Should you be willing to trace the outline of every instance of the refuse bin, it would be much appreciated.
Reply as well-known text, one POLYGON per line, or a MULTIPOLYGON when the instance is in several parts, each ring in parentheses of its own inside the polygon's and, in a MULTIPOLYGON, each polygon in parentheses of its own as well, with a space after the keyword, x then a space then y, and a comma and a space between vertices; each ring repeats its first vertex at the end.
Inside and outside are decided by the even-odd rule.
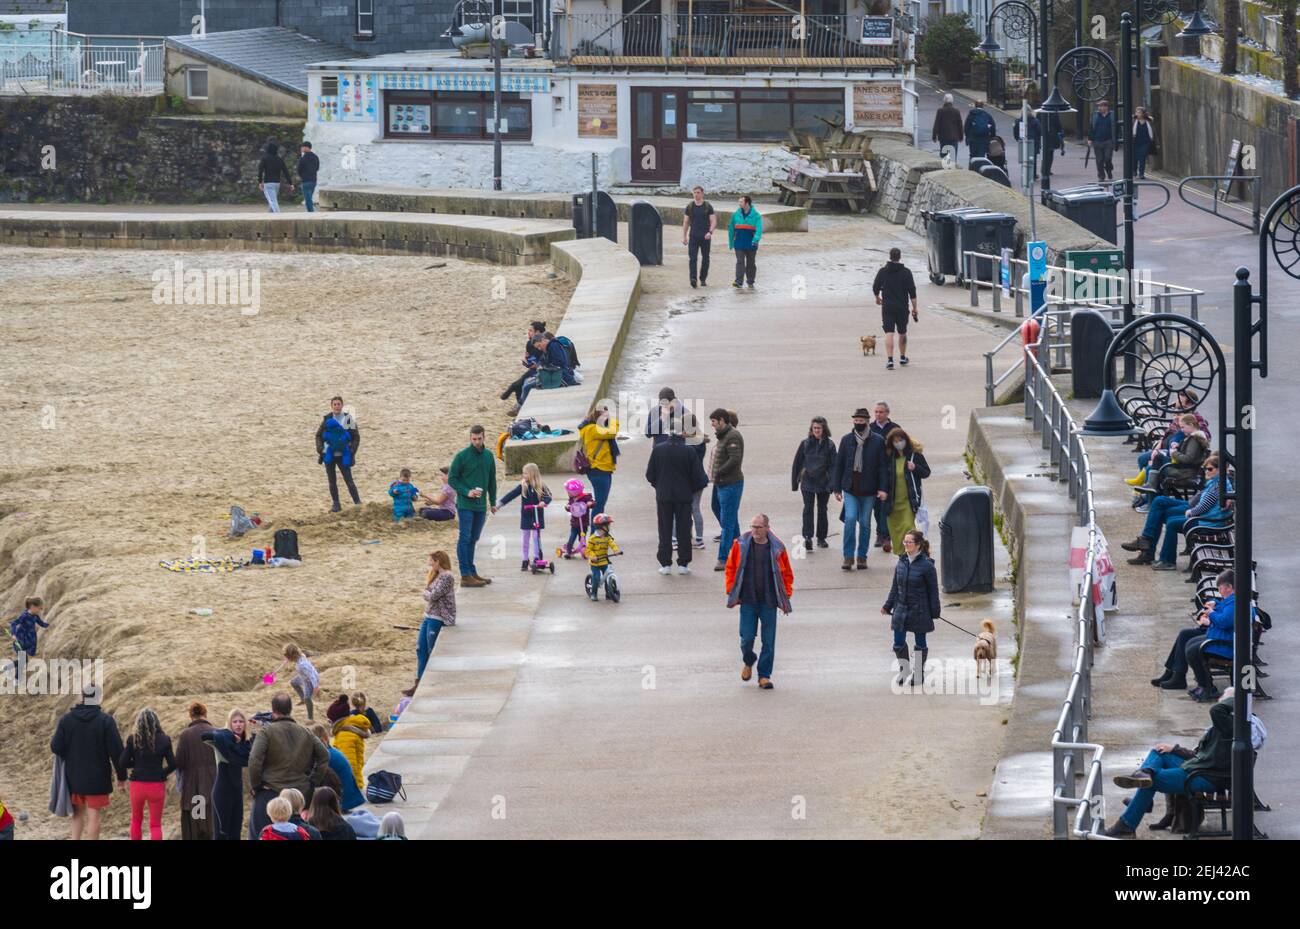
POLYGON ((997 283, 1001 251, 1005 248, 1015 249, 1015 218, 1005 213, 982 212, 971 214, 964 214, 957 217, 956 243, 957 281, 959 285, 966 281, 965 252, 973 251, 997 257, 975 259, 974 274, 977 280, 997 283))
POLYGON ((979 593, 993 591, 994 552, 992 495, 987 486, 971 486, 960 489, 951 499, 939 525, 941 537, 940 565, 942 590, 946 593, 970 592, 979 593))
POLYGON ((926 223, 929 278, 935 285, 943 285, 946 275, 957 276, 959 271, 956 247, 956 220, 959 215, 988 212, 982 207, 966 207, 962 208, 922 213, 926 223))
POLYGON ((1064 216, 1098 236, 1113 244, 1117 242, 1117 226, 1115 208, 1117 198, 1114 194, 1097 185, 1085 185, 1077 187, 1048 191, 1047 204, 1050 209, 1064 216))
POLYGON ((1071 317, 1071 366, 1073 395, 1075 399, 1099 399, 1106 386, 1102 360, 1113 338, 1114 330, 1111 321, 1101 313, 1089 309, 1077 310, 1071 317))
POLYGON ((1012 187, 1011 182, 1006 170, 995 164, 989 164, 981 167, 979 172, 982 176, 990 179, 1006 187, 1012 187))

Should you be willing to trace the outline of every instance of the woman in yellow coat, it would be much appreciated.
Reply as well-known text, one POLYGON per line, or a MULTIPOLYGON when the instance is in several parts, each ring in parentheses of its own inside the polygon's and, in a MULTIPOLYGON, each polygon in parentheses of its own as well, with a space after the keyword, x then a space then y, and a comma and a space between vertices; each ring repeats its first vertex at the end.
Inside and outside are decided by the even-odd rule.
POLYGON ((594 501, 590 514, 593 517, 603 512, 611 487, 619 451, 617 443, 619 424, 605 405, 598 404, 591 409, 578 428, 583 451, 589 463, 586 475, 591 484, 594 501))
POLYGON ((332 743, 346 758, 350 765, 357 788, 364 792, 365 788, 363 773, 365 758, 365 741, 371 734, 371 725, 369 720, 364 714, 351 712, 346 696, 342 696, 327 709, 327 715, 332 725, 332 743))

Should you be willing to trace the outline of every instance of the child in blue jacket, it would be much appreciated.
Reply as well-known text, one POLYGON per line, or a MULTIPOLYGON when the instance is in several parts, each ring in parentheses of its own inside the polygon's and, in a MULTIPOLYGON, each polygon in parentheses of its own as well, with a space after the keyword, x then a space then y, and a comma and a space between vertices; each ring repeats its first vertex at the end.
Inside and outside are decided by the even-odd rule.
POLYGON ((420 492, 411 482, 411 470, 405 468, 400 471, 399 480, 391 483, 388 492, 393 501, 393 513, 394 521, 398 522, 406 518, 413 518, 415 514, 414 502, 419 498, 420 492))
POLYGON ((41 597, 28 597, 25 602, 25 610, 10 623, 9 630, 13 640, 13 647, 16 653, 25 653, 30 657, 36 657, 38 643, 36 627, 49 628, 49 624, 42 619, 43 601, 41 597))

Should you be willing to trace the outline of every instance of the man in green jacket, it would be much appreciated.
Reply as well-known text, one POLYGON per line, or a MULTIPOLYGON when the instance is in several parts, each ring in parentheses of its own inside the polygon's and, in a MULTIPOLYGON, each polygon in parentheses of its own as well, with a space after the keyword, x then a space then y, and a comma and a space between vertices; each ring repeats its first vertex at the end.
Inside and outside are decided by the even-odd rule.
MULTIPOLYGON (((1210 710, 1211 723, 1194 750, 1179 745, 1157 744, 1148 755, 1141 768, 1128 775, 1115 776, 1114 780, 1117 786, 1137 789, 1125 812, 1104 834, 1113 838, 1132 838, 1143 817, 1151 810, 1155 793, 1160 792, 1171 796, 1194 792, 1208 792, 1229 787, 1231 783, 1231 761, 1233 734, 1233 698, 1230 690, 1210 710)), ((1172 813, 1150 828, 1168 829, 1172 821, 1172 813)))
POLYGON ((710 424, 714 428, 717 439, 710 478, 713 484, 712 508, 721 528, 720 542, 715 571, 724 571, 733 543, 740 535, 738 516, 744 485, 742 466, 744 453, 743 437, 736 428, 738 422, 733 412, 719 407, 710 414, 710 424))
POLYGON ((763 228, 762 218, 759 212, 753 205, 752 199, 747 195, 740 198, 738 207, 732 215, 728 230, 729 247, 736 252, 736 269, 733 287, 739 289, 747 282, 749 289, 753 290, 756 273, 756 254, 763 228))
POLYGON ((484 587, 492 581, 478 574, 474 562, 475 548, 483 530, 488 512, 496 513, 497 492, 496 467, 492 452, 485 447, 484 426, 476 425, 470 429, 470 444, 455 455, 449 468, 448 482, 456 492, 457 517, 459 526, 457 557, 460 569, 462 587, 484 587))

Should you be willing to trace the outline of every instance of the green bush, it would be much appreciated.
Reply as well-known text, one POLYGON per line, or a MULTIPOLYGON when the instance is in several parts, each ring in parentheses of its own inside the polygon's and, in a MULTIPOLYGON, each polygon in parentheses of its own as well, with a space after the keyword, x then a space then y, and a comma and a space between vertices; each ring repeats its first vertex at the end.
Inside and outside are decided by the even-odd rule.
POLYGON ((973 27, 967 14, 952 13, 931 19, 920 45, 920 49, 927 62, 937 63, 946 78, 953 78, 967 71, 974 56, 974 49, 982 39, 973 27))

